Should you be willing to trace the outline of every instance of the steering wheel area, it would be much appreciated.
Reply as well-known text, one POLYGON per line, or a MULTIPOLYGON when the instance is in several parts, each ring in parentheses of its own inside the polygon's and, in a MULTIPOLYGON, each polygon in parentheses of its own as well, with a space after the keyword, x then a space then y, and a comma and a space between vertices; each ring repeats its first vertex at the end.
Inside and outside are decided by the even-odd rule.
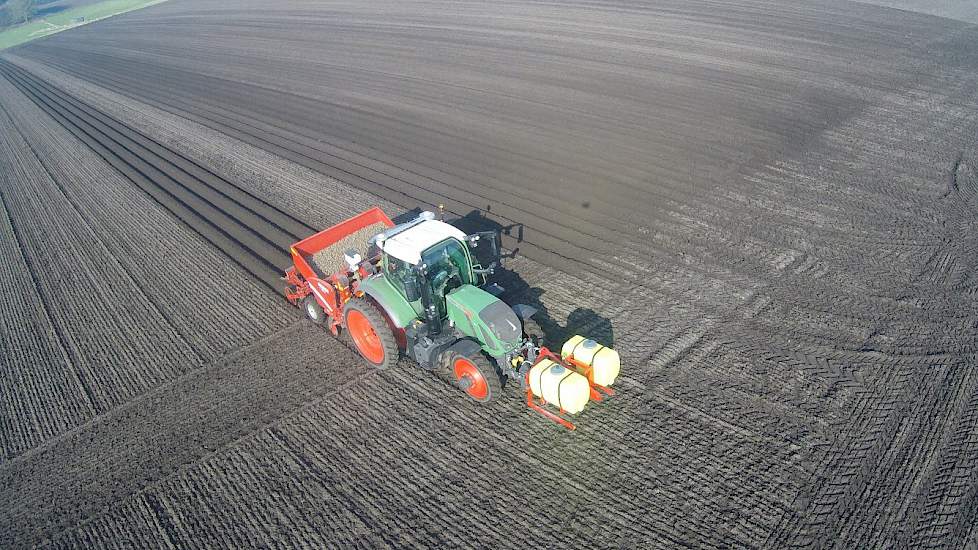
POLYGON ((460 270, 451 261, 440 263, 437 268, 437 272, 431 279, 432 288, 434 289, 437 296, 444 296, 449 291, 462 285, 460 270))

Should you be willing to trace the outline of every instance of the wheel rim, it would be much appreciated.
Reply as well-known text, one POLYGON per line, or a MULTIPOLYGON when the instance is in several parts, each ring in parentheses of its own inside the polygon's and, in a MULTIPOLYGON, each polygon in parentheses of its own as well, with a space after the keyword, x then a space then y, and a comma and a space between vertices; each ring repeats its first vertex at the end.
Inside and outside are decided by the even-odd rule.
POLYGON ((385 354, 382 342, 376 331, 370 322, 362 312, 355 310, 351 310, 347 316, 347 325, 351 335, 359 351, 366 359, 375 364, 380 364, 384 362, 385 354))
POLYGON ((487 381, 474 363, 470 360, 463 357, 459 357, 454 361, 453 368, 456 379, 460 382, 467 378, 469 382, 467 389, 465 387, 465 392, 475 399, 480 400, 485 399, 488 395, 489 390, 487 381))
POLYGON ((315 304, 309 301, 306 306, 307 314, 312 320, 319 320, 319 313, 317 308, 315 304))

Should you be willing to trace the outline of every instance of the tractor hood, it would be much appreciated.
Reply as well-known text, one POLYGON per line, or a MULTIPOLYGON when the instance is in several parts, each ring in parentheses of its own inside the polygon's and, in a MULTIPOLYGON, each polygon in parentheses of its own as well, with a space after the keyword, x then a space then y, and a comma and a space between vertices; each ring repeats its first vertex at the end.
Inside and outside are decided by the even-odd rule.
POLYGON ((463 285, 446 296, 447 313, 449 318, 462 333, 480 342, 487 353, 494 356, 502 355, 518 346, 522 340, 522 323, 511 307, 491 294, 472 285, 463 285))

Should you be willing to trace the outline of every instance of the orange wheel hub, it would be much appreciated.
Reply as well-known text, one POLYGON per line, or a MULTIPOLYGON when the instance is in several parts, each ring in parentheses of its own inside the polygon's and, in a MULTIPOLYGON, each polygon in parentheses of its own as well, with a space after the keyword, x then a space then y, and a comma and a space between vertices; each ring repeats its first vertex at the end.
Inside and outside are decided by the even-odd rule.
POLYGON ((351 310, 347 316, 347 327, 355 344, 362 355, 369 361, 375 364, 382 364, 385 358, 385 354, 382 342, 376 331, 367 318, 359 311, 355 310, 351 310))
POLYGON ((488 394, 488 385, 482 374, 474 363, 468 359, 463 357, 455 358, 453 365, 453 370, 456 378, 462 388, 472 397, 478 400, 485 399, 488 394))

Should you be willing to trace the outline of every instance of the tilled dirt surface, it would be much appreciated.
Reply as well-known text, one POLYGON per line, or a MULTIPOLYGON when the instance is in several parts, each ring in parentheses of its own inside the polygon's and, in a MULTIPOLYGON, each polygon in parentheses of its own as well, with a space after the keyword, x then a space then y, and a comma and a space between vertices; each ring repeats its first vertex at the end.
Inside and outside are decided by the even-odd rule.
POLYGON ((978 277, 978 30, 963 22, 855 3, 505 3, 171 2, 41 40, 0 58, 0 361, 0 545, 5 546, 221 546, 744 547, 959 547, 978 544, 978 277), (501 226, 518 254, 500 277, 509 301, 532 303, 552 343, 581 332, 619 349, 624 362, 618 397, 582 412, 573 434, 528 413, 515 388, 499 402, 477 407, 447 384, 407 363, 384 373, 363 368, 347 344, 309 325, 277 295, 291 242, 376 204, 394 215, 439 204, 478 227, 501 226))

